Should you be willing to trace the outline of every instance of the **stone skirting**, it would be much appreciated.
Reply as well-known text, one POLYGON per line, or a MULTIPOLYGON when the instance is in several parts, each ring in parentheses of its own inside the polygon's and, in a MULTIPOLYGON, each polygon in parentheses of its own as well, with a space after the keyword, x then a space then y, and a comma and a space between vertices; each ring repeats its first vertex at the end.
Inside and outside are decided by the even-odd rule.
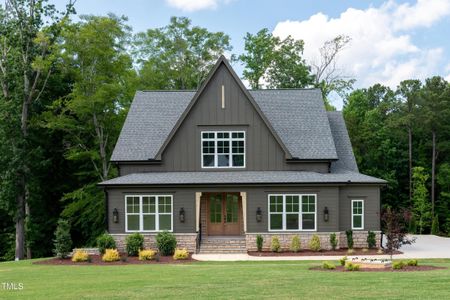
MULTIPOLYGON (((187 248, 187 251, 195 253, 197 249, 197 233, 174 233, 177 240, 177 248, 187 248)), ((145 236, 144 237, 144 248, 152 249, 156 249, 156 233, 145 233, 141 235, 145 236)), ((126 247, 125 239, 130 234, 110 234, 115 239, 117 248, 120 252, 124 252, 126 247)))
MULTIPOLYGON (((256 236, 260 234, 263 238, 263 251, 270 251, 271 242, 272 236, 278 236, 282 250, 287 251, 290 247, 293 236, 299 236, 301 245, 301 249, 309 249, 309 242, 314 234, 315 235, 319 236, 322 249, 331 250, 330 236, 333 232, 301 232, 297 233, 246 233, 246 246, 248 251, 256 251, 256 236)), ((353 231, 354 248, 367 248, 367 231, 353 231)), ((334 232, 336 235, 337 243, 337 249, 342 248, 347 248, 347 240, 345 232, 334 232)), ((380 231, 374 231, 376 235, 376 247, 380 247, 380 241, 381 235, 380 231)))

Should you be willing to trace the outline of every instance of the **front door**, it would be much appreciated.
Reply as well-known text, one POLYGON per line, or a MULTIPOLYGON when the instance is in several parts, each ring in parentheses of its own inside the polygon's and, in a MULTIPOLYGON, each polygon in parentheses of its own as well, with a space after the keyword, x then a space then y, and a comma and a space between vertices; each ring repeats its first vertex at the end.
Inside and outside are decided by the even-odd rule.
POLYGON ((239 193, 207 193, 208 213, 208 223, 207 227, 208 231, 208 235, 240 235, 241 213, 240 215, 241 207, 241 199, 239 193))

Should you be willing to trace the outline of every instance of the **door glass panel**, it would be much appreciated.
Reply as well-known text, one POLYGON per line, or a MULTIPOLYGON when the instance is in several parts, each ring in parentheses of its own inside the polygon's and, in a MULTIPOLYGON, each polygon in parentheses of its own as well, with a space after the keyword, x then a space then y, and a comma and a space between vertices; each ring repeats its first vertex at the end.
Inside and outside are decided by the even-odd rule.
POLYGON ((222 221, 222 197, 221 193, 216 195, 211 195, 210 198, 210 222, 213 223, 221 223, 222 221))
POLYGON ((238 221, 238 196, 236 195, 231 194, 227 194, 226 201, 226 222, 229 223, 237 223, 238 221))

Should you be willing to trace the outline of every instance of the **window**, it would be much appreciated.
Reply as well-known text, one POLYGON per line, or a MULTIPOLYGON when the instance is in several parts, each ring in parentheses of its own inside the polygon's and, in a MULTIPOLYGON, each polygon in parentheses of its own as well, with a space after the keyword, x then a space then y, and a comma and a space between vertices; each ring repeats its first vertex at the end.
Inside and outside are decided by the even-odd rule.
POLYGON ((126 232, 145 231, 143 232, 160 231, 165 230, 172 231, 172 195, 143 195, 141 196, 125 196, 126 232))
POLYGON ((241 168, 245 167, 245 131, 206 131, 201 133, 202 149, 202 168, 241 168))
POLYGON ((281 194, 279 195, 269 195, 269 231, 316 231, 316 195, 312 194, 281 194))
POLYGON ((364 201, 362 200, 352 200, 352 229, 363 229, 364 227, 364 201))

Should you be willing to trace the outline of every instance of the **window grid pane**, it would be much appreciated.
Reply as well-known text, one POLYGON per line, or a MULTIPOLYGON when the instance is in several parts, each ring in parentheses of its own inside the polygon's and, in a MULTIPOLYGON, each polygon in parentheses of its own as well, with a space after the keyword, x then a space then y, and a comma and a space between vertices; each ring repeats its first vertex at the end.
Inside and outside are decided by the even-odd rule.
POLYGON ((269 210, 270 230, 279 230, 283 231, 296 230, 316 230, 316 195, 269 195, 269 210))
POLYGON ((202 167, 218 167, 222 168, 233 167, 245 167, 245 133, 241 131, 219 131, 217 132, 202 132, 201 136, 202 138, 202 167))
POLYGON ((126 196, 127 231, 151 231, 172 230, 172 196, 126 196))

